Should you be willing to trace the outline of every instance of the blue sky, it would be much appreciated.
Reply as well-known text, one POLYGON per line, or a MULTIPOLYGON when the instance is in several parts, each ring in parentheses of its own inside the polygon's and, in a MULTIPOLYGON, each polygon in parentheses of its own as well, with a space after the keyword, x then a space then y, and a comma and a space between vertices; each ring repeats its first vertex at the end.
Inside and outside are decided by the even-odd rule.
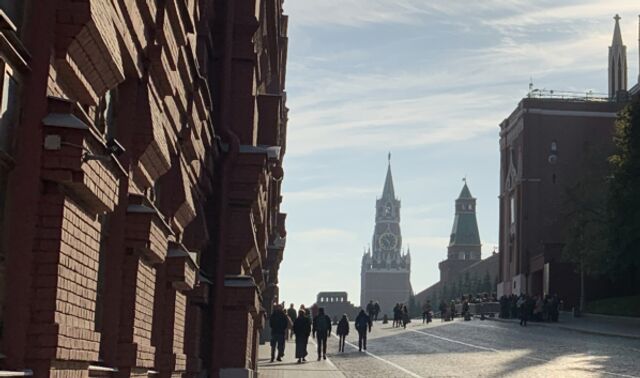
POLYGON ((439 280, 438 262, 444 259, 454 213, 454 203, 466 175, 472 193, 478 200, 478 219, 485 258, 497 246, 499 169, 498 125, 526 94, 531 77, 536 88, 603 93, 607 91, 607 56, 614 25, 613 16, 619 12, 628 56, 630 87, 638 80, 638 0, 559 1, 535 0, 286 0, 284 9, 290 16, 287 83, 289 118, 283 211, 287 213, 287 244, 280 274, 280 298, 288 302, 312 304, 318 291, 347 290, 351 302, 359 303, 360 263, 364 248, 370 244, 373 231, 375 198, 381 194, 387 163, 387 151, 391 151, 396 195, 402 200, 401 221, 404 247, 410 246, 412 257, 412 285, 416 293, 439 280))

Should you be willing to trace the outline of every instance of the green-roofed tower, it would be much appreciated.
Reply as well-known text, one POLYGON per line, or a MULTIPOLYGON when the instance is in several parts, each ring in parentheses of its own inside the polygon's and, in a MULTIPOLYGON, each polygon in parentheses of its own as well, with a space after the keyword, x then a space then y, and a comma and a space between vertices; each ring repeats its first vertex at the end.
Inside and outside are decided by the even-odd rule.
POLYGON ((455 203, 455 214, 454 223, 451 231, 448 257, 469 260, 480 260, 480 248, 481 246, 476 215, 476 200, 471 194, 466 181, 455 203))
POLYGON ((472 196, 465 179, 465 183, 458 197, 455 202, 455 216, 449 242, 448 248, 447 259, 440 263, 441 277, 441 281, 448 281, 449 277, 454 277, 459 271, 481 260, 481 245, 476 214, 476 199, 472 196))

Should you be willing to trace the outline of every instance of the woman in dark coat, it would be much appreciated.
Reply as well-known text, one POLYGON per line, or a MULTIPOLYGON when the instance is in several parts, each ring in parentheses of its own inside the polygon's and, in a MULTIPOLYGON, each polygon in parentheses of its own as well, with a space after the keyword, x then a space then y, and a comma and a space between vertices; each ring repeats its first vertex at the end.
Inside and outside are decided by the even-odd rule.
POLYGON ((348 319, 346 314, 344 314, 337 327, 337 332, 336 332, 339 337, 339 350, 340 352, 344 352, 344 348, 346 336, 349 334, 349 324, 348 319))
POLYGON ((296 345, 295 358, 297 358, 299 363, 306 360, 308 339, 311 333, 311 322, 306 315, 305 311, 300 310, 298 316, 295 321, 293 325, 293 331, 295 335, 296 345))
POLYGON ((404 329, 406 329, 406 325, 410 322, 410 317, 406 305, 404 305, 402 306, 401 315, 402 325, 404 329))

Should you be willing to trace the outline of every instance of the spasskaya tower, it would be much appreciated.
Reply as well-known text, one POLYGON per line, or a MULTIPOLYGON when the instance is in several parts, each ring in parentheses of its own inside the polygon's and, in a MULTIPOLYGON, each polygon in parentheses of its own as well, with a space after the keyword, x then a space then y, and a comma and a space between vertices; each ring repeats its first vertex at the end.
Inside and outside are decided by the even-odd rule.
POLYGON ((369 301, 379 302, 383 314, 390 315, 393 307, 396 303, 407 304, 411 294, 410 275, 411 260, 409 251, 404 253, 402 247, 402 239, 400 227, 400 208, 401 202, 396 198, 394 188, 389 156, 389 163, 382 195, 376 202, 375 227, 370 250, 365 253, 362 259, 361 280, 361 306, 365 307, 369 301))

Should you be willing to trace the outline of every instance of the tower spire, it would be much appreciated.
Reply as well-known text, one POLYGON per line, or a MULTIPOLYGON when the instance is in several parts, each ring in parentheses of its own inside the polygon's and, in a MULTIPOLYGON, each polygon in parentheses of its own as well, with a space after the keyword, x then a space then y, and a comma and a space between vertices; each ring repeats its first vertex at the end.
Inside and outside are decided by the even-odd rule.
POLYGON ((391 170, 390 161, 391 157, 391 153, 389 151, 388 158, 388 168, 385 180, 385 182, 383 190, 382 198, 391 199, 395 199, 395 194, 392 175, 391 170))
POLYGON ((623 43, 621 33, 619 22, 621 18, 617 13, 614 18, 615 22, 612 44, 609 48, 609 98, 615 98, 618 96, 619 92, 627 90, 627 66, 626 47, 623 43))

